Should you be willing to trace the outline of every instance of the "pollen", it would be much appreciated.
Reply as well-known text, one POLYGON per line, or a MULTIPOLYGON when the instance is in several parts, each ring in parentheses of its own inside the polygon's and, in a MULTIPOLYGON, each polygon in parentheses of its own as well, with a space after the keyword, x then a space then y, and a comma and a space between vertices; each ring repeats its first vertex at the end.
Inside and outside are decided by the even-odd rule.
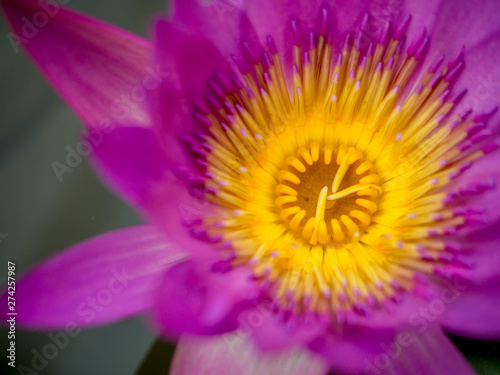
POLYGON ((294 21, 290 27, 295 34, 292 61, 284 61, 269 35, 262 59, 244 42, 248 56, 235 60, 240 69, 227 75, 216 74, 209 83, 208 104, 200 108, 197 118, 208 131, 194 134, 187 140, 203 176, 196 180, 212 208, 189 224, 195 234, 211 242, 220 250, 221 258, 229 267, 248 267, 279 310, 299 316, 312 312, 339 321, 344 314, 353 311, 359 313, 385 307, 400 294, 414 290, 430 276, 446 274, 450 268, 464 265, 451 238, 455 232, 475 221, 480 213, 463 209, 451 182, 495 146, 490 143, 484 116, 471 117, 469 112, 458 114, 454 110, 466 91, 453 93, 453 84, 464 66, 462 52, 443 67, 444 57, 440 58, 417 76, 416 71, 423 61, 431 38, 424 34, 406 46, 405 32, 409 18, 396 28, 386 25, 379 39, 364 46, 365 28, 370 18, 367 14, 357 35, 348 35, 343 46, 333 45, 327 11, 323 10, 319 31, 310 33, 307 44, 294 21))
POLYGON ((303 239, 311 245, 321 244, 326 245, 333 242, 344 242, 349 240, 356 232, 359 236, 360 229, 368 226, 371 222, 372 216, 377 210, 376 199, 381 189, 378 185, 379 179, 377 174, 373 173, 373 163, 363 160, 363 154, 352 147, 340 146, 337 150, 330 144, 322 146, 314 141, 308 148, 300 148, 295 156, 289 156, 285 161, 286 168, 279 171, 276 177, 277 182, 275 203, 279 210, 280 217, 288 224, 291 231, 301 234, 303 239), (364 193, 369 193, 362 199, 364 193))

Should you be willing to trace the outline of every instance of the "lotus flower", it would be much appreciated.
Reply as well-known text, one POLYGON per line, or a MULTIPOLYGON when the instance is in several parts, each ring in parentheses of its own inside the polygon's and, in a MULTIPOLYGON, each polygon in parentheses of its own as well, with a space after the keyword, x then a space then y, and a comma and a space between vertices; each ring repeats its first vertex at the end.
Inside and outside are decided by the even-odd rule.
MULTIPOLYGON (((180 341, 171 374, 223 373, 324 374, 330 370, 340 373, 393 374, 468 374, 474 372, 443 332, 481 339, 500 338, 499 238, 497 124, 494 118, 498 96, 498 54, 500 10, 496 1, 276 1, 175 1, 169 14, 152 22, 152 42, 58 6, 55 1, 1 0, 13 33, 8 36, 15 47, 24 47, 43 74, 86 124, 88 137, 81 144, 107 185, 143 214, 148 224, 111 232, 76 245, 29 271, 17 287, 18 324, 35 329, 64 329, 68 323, 81 327, 103 324, 146 311, 163 337, 180 341)), ((64 174, 65 165, 54 165, 56 173, 64 174)))

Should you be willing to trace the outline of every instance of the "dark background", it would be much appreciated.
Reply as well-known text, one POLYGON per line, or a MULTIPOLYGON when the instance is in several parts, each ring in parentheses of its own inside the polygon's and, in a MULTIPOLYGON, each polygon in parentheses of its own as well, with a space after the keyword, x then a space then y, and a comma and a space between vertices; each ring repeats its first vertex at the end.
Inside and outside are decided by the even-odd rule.
MULTIPOLYGON (((133 211, 109 192, 97 178, 86 162, 75 168, 72 173, 63 175, 63 181, 59 182, 51 166, 54 161, 64 162, 67 146, 76 147, 81 135, 82 123, 48 86, 23 53, 16 54, 7 38, 8 31, 3 20, 0 24, 0 117, 0 284, 4 284, 7 260, 15 261, 18 273, 66 247, 89 237, 114 229, 138 224, 139 220, 133 211)), ((58 354, 40 374, 66 375, 113 374, 125 375, 137 373, 141 363, 153 346, 155 339, 142 318, 138 317, 116 324, 84 331, 70 341, 67 347, 58 354)), ((149 18, 165 10, 165 0, 70 0, 69 6, 146 37, 148 33, 149 18)), ((499 344, 456 339, 457 343, 481 374, 500 374, 499 356, 499 344)), ((23 332, 18 330, 16 336, 16 363, 31 367, 32 349, 40 351, 50 340, 46 333, 23 332)), ((172 346, 157 344, 140 374, 157 374, 149 366, 159 360, 163 369, 171 354, 172 346)), ((10 371, 5 359, 6 328, 1 328, 0 374, 10 371)), ((164 369, 157 373, 167 374, 164 369)))
MULTIPOLYGON (((18 274, 43 259, 74 243, 109 230, 138 224, 139 220, 134 212, 110 193, 97 178, 85 161, 59 181, 51 166, 54 161, 64 162, 67 145, 75 149, 81 135, 82 123, 52 90, 22 52, 15 53, 7 37, 7 27, 3 17, 0 23, 0 119, 0 283, 4 285, 8 259, 15 262, 18 274)), ((153 343, 154 337, 141 317, 120 323, 84 331, 70 341, 67 347, 58 354, 40 374, 66 375, 111 374, 134 374, 153 343)), ((67 5, 147 38, 150 17, 165 11, 165 0, 70 0, 67 5)), ((50 341, 46 333, 29 333, 18 330, 16 337, 16 363, 31 367, 32 349, 40 351, 50 341)), ((7 333, 3 327, 0 331, 0 373, 5 369, 7 333)))

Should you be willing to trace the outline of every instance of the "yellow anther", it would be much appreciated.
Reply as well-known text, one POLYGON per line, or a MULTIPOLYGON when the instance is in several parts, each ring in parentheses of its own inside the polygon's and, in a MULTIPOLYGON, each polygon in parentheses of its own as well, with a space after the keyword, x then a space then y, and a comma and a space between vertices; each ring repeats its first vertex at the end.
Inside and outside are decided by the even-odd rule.
POLYGON ((333 238, 335 242, 341 242, 344 240, 345 236, 345 235, 342 229, 338 220, 336 219, 332 219, 331 222, 332 230, 333 234, 333 238))
POLYGON ((297 201, 297 197, 295 196, 280 196, 275 200, 275 204, 280 208, 282 208, 284 204, 295 202, 297 201))
POLYGON ((380 182, 380 178, 376 174, 372 174, 370 175, 369 175, 360 179, 359 182, 359 183, 363 185, 372 184, 377 184, 380 182))
POLYGON ((345 157, 344 157, 335 175, 334 179, 332 183, 332 193, 336 193, 337 192, 344 177, 349 167, 348 160, 347 156, 345 157))
POLYGON ((351 165, 357 161, 362 159, 362 155, 359 151, 353 150, 352 152, 350 149, 347 158, 347 162, 350 166, 351 165))
POLYGON ((285 160, 286 165, 294 167, 297 171, 303 173, 306 171, 306 167, 304 165, 298 158, 294 156, 290 156, 285 160))
POLYGON ((310 147, 311 149, 311 155, 313 162, 317 162, 319 158, 320 146, 321 145, 317 142, 313 142, 310 147))
MULTIPOLYGON (((309 242, 313 245, 317 243, 320 225, 321 222, 324 222, 324 218, 328 191, 328 187, 324 186, 321 190, 318 199, 315 216, 314 221, 314 230, 311 237, 309 242)), ((325 225, 325 231, 326 229, 326 223, 325 225)))
POLYGON ((377 189, 372 186, 373 187, 367 188, 369 189, 364 189, 357 191, 357 195, 360 196, 367 196, 371 198, 376 198, 380 195, 381 189, 377 189))
POLYGON ((367 171, 371 171, 373 168, 373 164, 369 161, 365 161, 359 165, 355 172, 358 175, 360 175, 366 172, 367 171))
POLYGON ((315 219, 312 216, 306 223, 302 231, 302 236, 305 238, 303 239, 309 240, 313 234, 314 228, 315 219))
POLYGON ((283 194, 284 195, 288 195, 297 196, 298 194, 296 190, 286 185, 280 184, 276 187, 276 194, 279 195, 283 194))
POLYGON ((327 244, 329 240, 329 236, 326 223, 324 220, 322 220, 319 225, 318 234, 318 242, 322 244, 327 244))
POLYGON ((371 219, 370 215, 365 212, 363 212, 359 210, 352 210, 351 212, 350 210, 349 216, 358 220, 359 221, 361 226, 364 227, 369 225, 371 221, 371 219))
POLYGON ((287 181, 292 183, 296 185, 299 185, 300 183, 300 179, 294 174, 288 171, 282 170, 280 170, 277 175, 278 180, 281 182, 287 181))
POLYGON ((359 231, 359 229, 358 225, 356 225, 350 217, 346 215, 341 215, 341 220, 342 222, 346 227, 348 231, 351 236, 355 234, 354 233, 359 231))
MULTIPOLYGON (((358 184, 345 189, 339 192, 329 195, 327 198, 328 201, 331 201, 339 199, 356 192, 361 192, 367 190, 366 188, 368 187, 381 191, 380 187, 376 185, 362 185, 358 184)), ((364 194, 362 195, 366 195, 368 194, 364 194)))
POLYGON ((402 134, 398 133, 392 145, 392 148, 390 152, 389 160, 393 162, 396 162, 399 157, 401 153, 402 143, 402 134))
POLYGON ((355 249, 359 242, 360 235, 359 232, 355 232, 352 237, 353 241, 352 244, 352 248, 355 249))
POLYGON ((341 165, 342 162, 344 158, 348 151, 348 150, 347 146, 343 145, 341 146, 340 146, 337 152, 337 156, 336 161, 337 165, 341 165))
POLYGON ((355 200, 356 204, 362 207, 363 207, 371 214, 375 213, 377 209, 377 204, 372 201, 365 199, 359 198, 355 200))
POLYGON ((289 224, 290 228, 294 231, 299 231, 301 227, 300 224, 303 219, 306 215, 306 211, 304 210, 300 210, 299 212, 295 214, 295 215, 292 219, 289 224))
POLYGON ((332 158, 333 151, 334 149, 332 145, 326 145, 324 148, 324 161, 325 165, 330 165, 332 158))
POLYGON ((201 224, 209 235, 230 244, 235 266, 250 266, 256 277, 265 277, 270 283, 269 295, 301 321, 303 313, 335 314, 369 302, 368 295, 378 302, 389 299, 395 292, 394 281, 404 289, 411 290, 417 273, 431 274, 446 248, 443 237, 449 230, 463 225, 464 217, 444 205, 450 179, 462 171, 462 165, 476 160, 483 152, 461 148, 474 121, 454 115, 453 102, 440 100, 449 84, 443 79, 429 86, 434 74, 413 75, 420 63, 415 57, 408 57, 397 40, 377 45, 369 56, 356 46, 343 48, 338 63, 332 62, 333 48, 321 34, 305 54, 299 45, 293 48, 293 60, 294 72, 291 78, 281 62, 279 53, 272 54, 269 69, 255 63, 253 72, 241 75, 246 89, 228 93, 229 102, 238 104, 235 112, 224 106, 205 116, 210 125, 206 136, 200 137, 200 146, 206 151, 207 200, 221 210, 203 210, 201 224), (418 87, 417 94, 400 95, 410 91, 407 81, 418 87), (293 78, 293 92, 288 92, 287 83, 293 78), (426 249, 425 259, 418 250, 419 246, 426 249))
POLYGON ((306 163, 310 166, 313 164, 313 160, 308 150, 304 148, 300 148, 298 151, 298 154, 303 158, 306 163))
POLYGON ((300 211, 300 207, 296 206, 288 208, 282 210, 280 213, 280 217, 285 220, 287 220, 290 216, 295 214, 299 212, 300 211))

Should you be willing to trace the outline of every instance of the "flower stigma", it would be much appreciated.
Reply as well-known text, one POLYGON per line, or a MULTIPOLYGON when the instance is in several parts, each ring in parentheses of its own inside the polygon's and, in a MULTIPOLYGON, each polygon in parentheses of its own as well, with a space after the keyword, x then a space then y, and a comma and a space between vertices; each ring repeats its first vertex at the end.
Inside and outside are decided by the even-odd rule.
MULTIPOLYGON (((362 42, 369 16, 365 16, 357 37, 348 34, 340 53, 335 56, 327 11, 323 10, 319 32, 310 32, 306 44, 296 22, 292 24, 295 38, 291 76, 287 77, 284 61, 270 36, 261 59, 243 42, 246 63, 236 59, 240 71, 227 76, 217 75, 211 80, 206 109, 200 109, 197 117, 207 129, 206 133, 196 133, 189 139, 190 149, 196 153, 198 166, 203 169, 203 195, 217 210, 191 223, 192 230, 215 244, 229 267, 251 267, 254 276, 279 309, 298 315, 313 312, 339 319, 343 312, 356 311, 364 314, 397 298, 398 294, 413 290, 430 275, 446 275, 452 267, 467 267, 449 236, 476 221, 480 213, 465 208, 453 188, 453 180, 481 157, 495 148, 481 116, 471 117, 470 111, 459 114, 452 112, 465 94, 465 90, 452 95, 452 86, 464 67, 463 52, 443 66, 444 56, 419 72, 431 39, 424 33, 407 47, 405 34, 410 18, 406 18, 395 30, 388 23, 378 40, 365 46, 362 42)), ((481 192, 492 187, 482 184, 481 192)))

